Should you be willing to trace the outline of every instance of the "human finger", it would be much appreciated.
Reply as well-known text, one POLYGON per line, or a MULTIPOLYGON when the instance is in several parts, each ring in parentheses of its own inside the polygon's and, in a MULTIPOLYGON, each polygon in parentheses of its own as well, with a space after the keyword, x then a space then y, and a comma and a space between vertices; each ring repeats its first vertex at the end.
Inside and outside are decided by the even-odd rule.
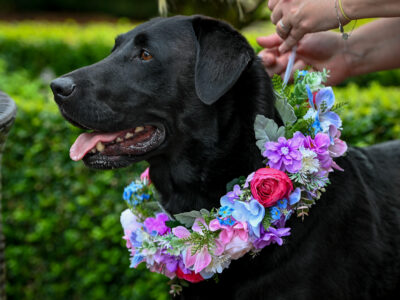
POLYGON ((268 3, 268 7, 272 12, 273 10, 277 4, 278 4, 279 0, 269 0, 268 3))
POLYGON ((272 67, 275 63, 276 65, 276 57, 277 57, 276 53, 272 53, 271 51, 267 50, 262 50, 258 55, 261 59, 264 66, 267 67, 272 67))
POLYGON ((265 36, 257 37, 256 40, 259 45, 264 48, 271 48, 278 47, 282 44, 283 40, 284 39, 280 38, 278 34, 274 33, 274 34, 267 36, 265 36))
POLYGON ((294 47, 297 43, 304 35, 305 34, 304 31, 296 27, 297 28, 293 27, 295 28, 292 28, 288 36, 279 47, 280 54, 281 53, 285 53, 294 47))
POLYGON ((282 19, 280 19, 276 26, 276 31, 279 36, 283 39, 286 39, 288 36, 291 30, 291 25, 287 20, 285 24, 282 19))
POLYGON ((283 56, 276 57, 276 61, 275 64, 271 65, 268 66, 268 65, 263 64, 266 69, 267 73, 271 76, 275 74, 280 74, 284 73, 287 65, 289 55, 288 54, 284 54, 283 56))
POLYGON ((282 18, 283 14, 281 5, 277 5, 272 12, 270 19, 273 24, 277 25, 277 22, 282 18))

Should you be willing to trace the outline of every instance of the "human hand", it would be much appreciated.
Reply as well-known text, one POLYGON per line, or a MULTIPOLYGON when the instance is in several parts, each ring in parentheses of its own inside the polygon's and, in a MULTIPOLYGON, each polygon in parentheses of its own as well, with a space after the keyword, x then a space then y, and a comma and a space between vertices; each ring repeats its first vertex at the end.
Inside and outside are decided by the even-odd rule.
MULTIPOLYGON (((322 32, 307 35, 300 41, 298 45, 296 58, 293 70, 303 69, 307 66, 311 66, 313 70, 322 71, 323 68, 330 70, 330 76, 327 81, 327 85, 335 85, 341 82, 351 75, 350 59, 350 54, 345 51, 344 42, 340 34, 331 32, 322 32)), ((284 75, 290 53, 288 52, 281 54, 278 49, 284 41, 276 34, 268 36, 256 38, 259 45, 265 48, 259 54, 268 74, 272 76, 273 74, 284 75)))
POLYGON ((335 0, 269 0, 268 5, 271 11, 272 11, 271 20, 276 26, 277 34, 284 40, 279 47, 279 52, 284 53, 288 51, 300 41, 305 34, 329 30, 338 27, 338 14, 343 25, 347 24, 348 22, 335 7, 336 3, 335 0))

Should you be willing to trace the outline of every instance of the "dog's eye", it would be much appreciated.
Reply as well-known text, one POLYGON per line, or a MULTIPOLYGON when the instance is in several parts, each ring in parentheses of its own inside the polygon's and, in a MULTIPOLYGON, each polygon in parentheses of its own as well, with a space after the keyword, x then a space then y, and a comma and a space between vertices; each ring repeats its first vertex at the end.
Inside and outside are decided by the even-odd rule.
POLYGON ((141 59, 147 61, 152 59, 154 57, 146 50, 142 50, 140 56, 141 59))

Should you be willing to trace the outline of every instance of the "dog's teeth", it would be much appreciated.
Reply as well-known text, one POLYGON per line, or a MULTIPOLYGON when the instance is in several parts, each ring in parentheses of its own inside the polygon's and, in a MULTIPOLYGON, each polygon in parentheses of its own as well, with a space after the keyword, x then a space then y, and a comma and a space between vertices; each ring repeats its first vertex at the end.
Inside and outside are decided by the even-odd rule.
POLYGON ((96 153, 96 148, 94 148, 89 152, 92 153, 94 153, 92 154, 96 153))
POLYGON ((136 133, 140 132, 144 130, 144 127, 143 126, 140 126, 136 127, 134 132, 136 133))
POLYGON ((124 140, 122 138, 118 137, 116 140, 116 142, 122 142, 124 140))
POLYGON ((105 146, 101 143, 103 142, 98 142, 96 145, 96 149, 100 152, 104 150, 105 148, 105 146))
POLYGON ((127 134, 126 132, 125 138, 128 139, 132 137, 133 137, 133 133, 129 132, 127 134))

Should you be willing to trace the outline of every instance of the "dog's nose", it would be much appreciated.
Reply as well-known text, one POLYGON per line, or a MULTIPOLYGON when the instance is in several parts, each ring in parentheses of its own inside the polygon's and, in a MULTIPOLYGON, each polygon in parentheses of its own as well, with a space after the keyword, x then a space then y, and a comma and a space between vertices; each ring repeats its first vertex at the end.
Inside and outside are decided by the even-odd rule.
POLYGON ((76 86, 73 81, 70 77, 63 77, 55 79, 51 82, 50 86, 56 99, 58 98, 61 99, 65 99, 72 94, 75 89, 76 86))

